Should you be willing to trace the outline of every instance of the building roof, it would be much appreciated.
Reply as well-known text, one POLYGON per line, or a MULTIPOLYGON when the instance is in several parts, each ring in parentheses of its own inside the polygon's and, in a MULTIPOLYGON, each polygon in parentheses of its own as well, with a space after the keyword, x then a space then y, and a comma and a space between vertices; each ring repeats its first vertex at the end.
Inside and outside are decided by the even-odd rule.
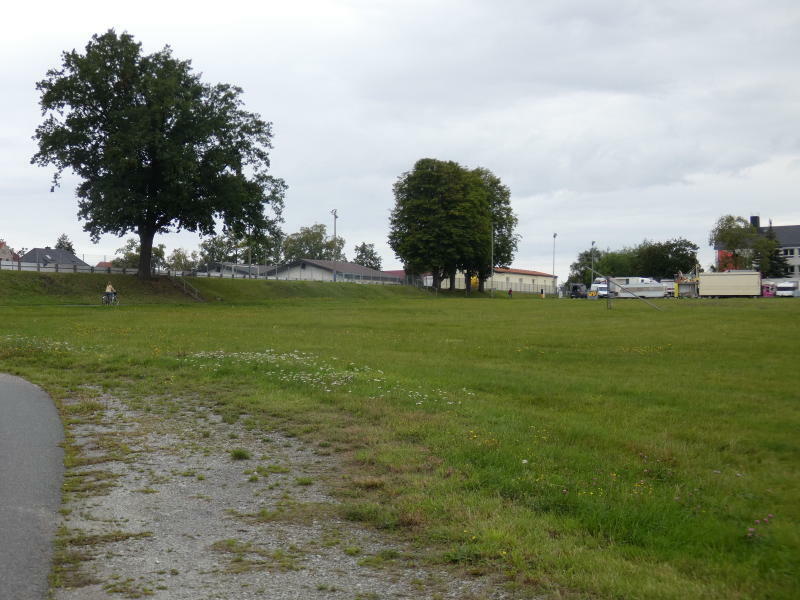
POLYGON ((402 270, 396 270, 382 271, 382 274, 386 276, 404 278, 407 274, 405 270, 401 269, 402 270))
MULTIPOLYGON (((781 247, 796 247, 800 246, 800 225, 776 226, 772 225, 772 229, 781 247)), ((763 235, 768 231, 768 227, 760 227, 759 232, 763 235)))
POLYGON ((311 259, 300 259, 291 263, 281 266, 275 269, 279 271, 303 264, 309 264, 328 271, 365 277, 385 277, 385 275, 379 271, 354 263, 342 261, 338 261, 311 259))
POLYGON ((527 270, 512 268, 505 268, 495 267, 494 272, 497 273, 505 273, 512 274, 529 275, 547 277, 556 277, 555 275, 537 271, 527 270))
POLYGON ((51 264, 68 265, 75 265, 89 267, 89 265, 76 257, 73 253, 60 249, 46 247, 44 248, 33 248, 20 258, 21 262, 26 262, 35 263, 43 265, 51 264))

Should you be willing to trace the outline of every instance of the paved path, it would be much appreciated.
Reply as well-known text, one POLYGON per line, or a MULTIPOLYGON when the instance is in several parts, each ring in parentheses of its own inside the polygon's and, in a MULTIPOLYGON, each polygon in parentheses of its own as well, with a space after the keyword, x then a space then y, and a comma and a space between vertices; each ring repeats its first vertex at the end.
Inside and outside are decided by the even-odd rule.
POLYGON ((57 512, 60 506, 60 490, 63 477, 63 450, 58 444, 63 441, 63 428, 52 400, 39 388, 17 377, 0 374, 0 600, 42 600, 46 598, 57 512))

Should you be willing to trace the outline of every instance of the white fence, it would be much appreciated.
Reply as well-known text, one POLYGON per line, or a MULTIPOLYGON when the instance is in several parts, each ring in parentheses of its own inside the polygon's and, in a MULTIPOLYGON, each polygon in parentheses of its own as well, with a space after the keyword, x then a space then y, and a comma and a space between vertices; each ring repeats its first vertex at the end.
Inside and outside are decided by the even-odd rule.
MULTIPOLYGON (((105 274, 136 275, 139 270, 135 268, 97 267, 69 264, 45 264, 4 260, 0 260, 0 270, 57 273, 96 273, 105 274)), ((226 269, 205 272, 189 271, 155 270, 153 274, 177 277, 244 279, 280 280, 295 281, 334 281, 332 272, 328 278, 316 278, 304 276, 295 277, 277 276, 273 273, 265 273, 247 272, 247 266, 236 269, 226 269)), ((365 284, 392 285, 399 285, 404 282, 396 277, 386 276, 370 276, 337 272, 335 281, 365 284)))
POLYGON ((59 273, 99 273, 112 274, 135 275, 138 273, 138 269, 134 268, 96 267, 72 264, 58 264, 54 263, 42 264, 38 263, 4 260, 0 260, 0 270, 29 271, 59 273))

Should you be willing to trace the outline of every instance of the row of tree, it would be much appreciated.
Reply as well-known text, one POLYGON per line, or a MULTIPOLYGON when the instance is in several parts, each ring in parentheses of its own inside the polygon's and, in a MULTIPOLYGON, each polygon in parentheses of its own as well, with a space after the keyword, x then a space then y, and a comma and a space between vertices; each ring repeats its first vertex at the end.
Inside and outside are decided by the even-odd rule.
POLYGON ((697 253, 700 247, 684 238, 677 238, 664 242, 658 242, 646 240, 634 247, 626 247, 619 250, 603 250, 592 247, 580 253, 570 267, 569 282, 581 282, 589 286, 596 275, 592 273, 592 265, 595 272, 613 277, 631 275, 645 276, 660 280, 673 277, 679 272, 687 273, 693 269, 697 263, 697 253))
POLYGON ((494 266, 509 266, 517 249, 518 237, 514 232, 518 221, 510 207, 510 191, 495 174, 484 168, 468 169, 455 162, 426 158, 416 162, 412 170, 401 175, 393 186, 395 205, 391 213, 390 222, 389 244, 403 264, 406 271, 413 274, 431 273, 434 287, 438 289, 444 278, 450 277, 450 289, 455 288, 455 278, 458 271, 464 272, 468 292, 472 277, 477 276, 481 292, 494 266))
MULTIPOLYGON (((254 236, 237 236, 230 231, 207 238, 200 243, 199 250, 188 251, 182 248, 175 249, 168 256, 164 244, 153 245, 151 259, 153 268, 186 271, 222 263, 265 264, 285 264, 301 259, 309 259, 347 261, 343 250, 345 242, 341 236, 329 237, 325 225, 316 224, 309 227, 303 227, 297 232, 284 237, 254 236)), ((140 246, 137 238, 129 238, 123 247, 116 251, 117 257, 111 262, 115 267, 138 268, 140 257, 140 246)), ((355 246, 353 262, 377 270, 382 268, 381 259, 373 245, 365 242, 355 246)))

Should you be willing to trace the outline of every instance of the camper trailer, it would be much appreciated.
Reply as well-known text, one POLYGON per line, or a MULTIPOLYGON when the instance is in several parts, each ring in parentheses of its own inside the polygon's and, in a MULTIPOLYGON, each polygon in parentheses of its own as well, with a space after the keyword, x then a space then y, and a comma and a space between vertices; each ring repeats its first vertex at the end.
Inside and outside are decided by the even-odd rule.
POLYGON ((709 273, 700 273, 699 278, 699 296, 704 297, 757 297, 761 295, 761 273, 757 271, 736 270, 723 272, 709 273))
POLYGON ((661 298, 667 295, 667 286, 662 283, 646 277, 611 277, 611 290, 614 297, 621 298, 633 298, 637 297, 656 298, 661 298))

